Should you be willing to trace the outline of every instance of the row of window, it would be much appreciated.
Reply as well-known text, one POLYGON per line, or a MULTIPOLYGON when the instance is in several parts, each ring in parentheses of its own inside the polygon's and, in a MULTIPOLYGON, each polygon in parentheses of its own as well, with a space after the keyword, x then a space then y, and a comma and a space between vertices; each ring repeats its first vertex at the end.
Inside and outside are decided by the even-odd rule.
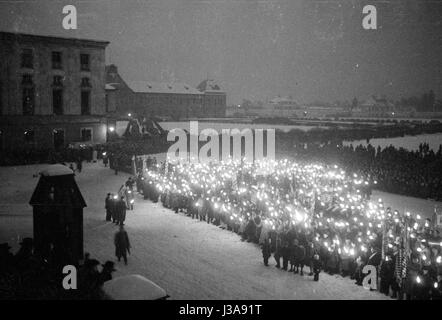
MULTIPOLYGON (((21 67, 23 68, 34 69, 34 55, 32 49, 23 49, 21 55, 21 67)), ((61 51, 52 51, 51 55, 52 69, 56 69, 60 70, 63 69, 63 56, 61 51)), ((90 55, 81 53, 80 56, 80 71, 90 71, 90 55)))
MULTIPOLYGON (((54 140, 55 147, 58 147, 64 145, 65 135, 65 130, 61 128, 57 129, 52 130, 53 141, 54 140)), ((80 131, 80 137, 79 137, 81 142, 92 142, 93 130, 92 128, 81 128, 80 131)), ((23 141, 27 144, 33 144, 36 142, 35 139, 35 131, 34 129, 30 129, 23 132, 23 141)))
MULTIPOLYGON (((35 89, 32 77, 32 75, 24 74, 22 80, 22 109, 23 115, 35 115, 35 89)), ((60 76, 54 76, 53 80, 52 93, 52 108, 53 114, 58 115, 64 115, 63 104, 63 78, 60 76)), ((85 77, 81 79, 81 115, 91 115, 90 91, 91 85, 89 79, 85 77)))
MULTIPOLYGON (((23 74, 22 77, 22 85, 29 85, 33 86, 34 84, 33 80, 33 76, 30 74, 23 74)), ((52 85, 55 86, 63 86, 63 83, 64 77, 59 75, 55 75, 57 76, 53 76, 53 80, 52 85)), ((92 86, 88 77, 82 77, 81 80, 80 86, 83 88, 91 88, 92 86)))
MULTIPOLYGON (((177 104, 181 105, 185 104, 189 105, 190 104, 200 104, 202 103, 202 99, 201 97, 197 98, 186 98, 180 97, 164 96, 162 97, 149 97, 147 100, 147 104, 153 104, 162 102, 163 103, 177 104)), ((221 105, 223 102, 223 98, 219 97, 221 98, 209 98, 209 102, 213 103, 216 105, 221 105)))

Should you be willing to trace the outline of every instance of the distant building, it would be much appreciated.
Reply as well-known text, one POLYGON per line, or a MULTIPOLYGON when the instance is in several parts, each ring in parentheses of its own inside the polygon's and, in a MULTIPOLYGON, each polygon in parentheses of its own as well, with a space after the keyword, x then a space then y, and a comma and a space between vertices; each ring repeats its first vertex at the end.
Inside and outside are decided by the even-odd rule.
POLYGON ((373 95, 361 103, 354 109, 352 111, 353 115, 367 116, 372 117, 383 117, 394 116, 395 108, 394 104, 385 97, 381 96, 373 95))
POLYGON ((226 94, 214 80, 208 79, 201 82, 197 87, 199 91, 204 93, 203 98, 203 115, 206 115, 208 117, 224 117, 226 113, 226 94))
POLYGON ((26 147, 53 148, 57 149, 73 142, 102 143, 106 141, 105 70, 105 49, 109 42, 101 41, 15 33, 0 32, 0 148, 26 147))
POLYGON ((196 88, 184 83, 175 82, 173 83, 167 83, 148 81, 125 81, 119 74, 116 65, 110 65, 106 67, 107 98, 110 104, 115 104, 108 111, 116 116, 125 116, 129 114, 140 116, 153 117, 162 117, 174 119, 197 117, 219 117, 225 115, 226 105, 226 93, 221 90, 219 86, 212 81, 205 80, 196 88))
POLYGON ((297 113, 302 109, 301 107, 291 96, 287 97, 279 97, 279 96, 270 100, 266 109, 274 116, 283 117, 289 117, 296 116, 297 113))

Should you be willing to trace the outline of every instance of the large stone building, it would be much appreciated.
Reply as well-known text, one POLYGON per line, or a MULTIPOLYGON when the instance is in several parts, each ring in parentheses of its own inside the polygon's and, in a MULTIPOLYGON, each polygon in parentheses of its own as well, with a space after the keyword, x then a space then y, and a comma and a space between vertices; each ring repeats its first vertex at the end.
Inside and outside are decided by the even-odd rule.
POLYGON ((395 107, 393 102, 388 100, 385 96, 376 95, 372 95, 361 103, 354 109, 352 111, 352 115, 355 116, 381 117, 390 117, 395 115, 395 107))
POLYGON ((226 93, 212 80, 205 80, 196 88, 184 83, 175 82, 171 83, 167 83, 148 81, 125 81, 119 74, 116 65, 110 65, 106 67, 106 89, 109 108, 109 113, 114 113, 116 117, 130 114, 134 116, 153 117, 163 117, 173 119, 179 119, 197 117, 218 117, 225 116, 226 108, 226 93))
POLYGON ((69 38, 0 32, 0 148, 5 149, 20 146, 32 146, 42 148, 60 148, 71 142, 101 143, 106 141, 105 58, 105 49, 109 42, 69 38))

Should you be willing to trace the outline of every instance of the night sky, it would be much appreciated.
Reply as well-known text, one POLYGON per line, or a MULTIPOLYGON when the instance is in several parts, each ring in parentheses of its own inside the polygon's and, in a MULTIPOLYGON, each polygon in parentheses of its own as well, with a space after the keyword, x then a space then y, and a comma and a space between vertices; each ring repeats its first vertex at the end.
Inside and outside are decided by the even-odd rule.
POLYGON ((208 0, 204 1, 190 0, 138 1, 134 0, 80 1, 4 1, 0 2, 0 30, 95 39, 111 41, 106 54, 107 63, 115 63, 126 80, 181 81, 194 86, 207 77, 217 79, 228 93, 228 103, 239 103, 243 98, 264 100, 279 95, 291 95, 300 102, 346 100, 355 97, 363 99, 372 94, 383 94, 395 99, 404 96, 419 95, 432 88, 440 100, 442 93, 442 1, 412 0, 371 1, 359 0, 318 1, 314 0, 208 0), (376 5, 378 13, 378 30, 363 30, 362 25, 362 7, 367 4, 376 5), (67 4, 75 4, 78 12, 78 30, 62 29, 62 7, 67 4))

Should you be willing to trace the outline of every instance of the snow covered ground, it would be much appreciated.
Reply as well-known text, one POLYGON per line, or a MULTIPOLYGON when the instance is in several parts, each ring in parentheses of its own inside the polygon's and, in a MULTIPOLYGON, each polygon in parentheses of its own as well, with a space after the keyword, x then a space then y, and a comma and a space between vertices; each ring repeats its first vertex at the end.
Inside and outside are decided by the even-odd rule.
MULTIPOLYGON (((312 277, 296 275, 276 269, 272 259, 269 267, 265 267, 262 262, 261 251, 256 245, 241 241, 238 235, 215 226, 193 220, 180 213, 176 214, 160 205, 143 200, 138 194, 134 211, 128 211, 126 226, 132 245, 132 254, 129 258, 129 265, 125 266, 123 262, 117 262, 115 276, 130 274, 141 274, 163 287, 173 299, 390 299, 376 292, 371 292, 354 284, 350 279, 321 273, 319 282, 312 281, 312 277)), ((76 179, 88 206, 84 211, 85 250, 102 262, 115 259, 114 255, 113 236, 117 229, 114 224, 104 221, 104 199, 107 192, 116 191, 127 178, 126 174, 114 175, 113 171, 105 168, 101 164, 86 164, 82 173, 77 174, 76 179)), ((9 242, 15 251, 22 237, 32 236, 32 208, 27 204, 37 183, 39 177, 32 177, 46 166, 43 165, 0 168, 0 242, 9 242)), ((404 203, 403 199, 393 199, 394 203, 404 203)))

